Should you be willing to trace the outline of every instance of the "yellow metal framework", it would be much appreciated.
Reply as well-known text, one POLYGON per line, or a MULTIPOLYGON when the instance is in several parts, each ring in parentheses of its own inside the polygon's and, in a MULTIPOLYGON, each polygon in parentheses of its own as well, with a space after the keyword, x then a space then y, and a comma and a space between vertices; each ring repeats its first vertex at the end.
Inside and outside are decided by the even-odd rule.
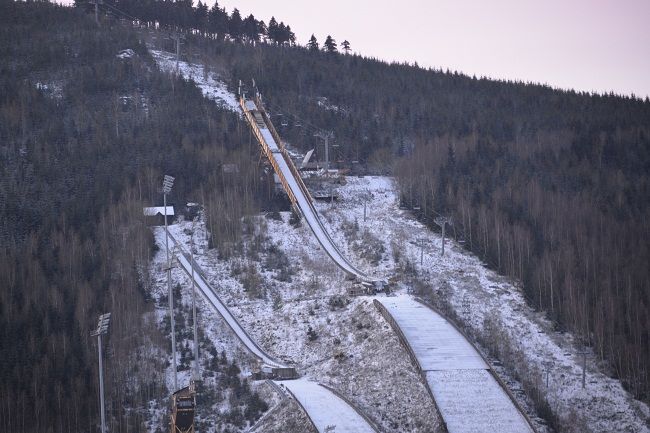
MULTIPOLYGON (((298 208, 297 200, 284 175, 280 169, 267 142, 264 138, 260 129, 259 120, 246 106, 246 99, 242 97, 239 101, 245 116, 251 127, 253 132, 261 146, 264 153, 273 167, 290 199, 294 207, 298 208)), ((298 171, 290 157, 279 135, 273 125, 259 98, 256 97, 252 102, 254 102, 256 109, 262 117, 263 125, 268 128, 277 144, 286 163, 293 175, 299 187, 310 203, 314 202, 298 171)))

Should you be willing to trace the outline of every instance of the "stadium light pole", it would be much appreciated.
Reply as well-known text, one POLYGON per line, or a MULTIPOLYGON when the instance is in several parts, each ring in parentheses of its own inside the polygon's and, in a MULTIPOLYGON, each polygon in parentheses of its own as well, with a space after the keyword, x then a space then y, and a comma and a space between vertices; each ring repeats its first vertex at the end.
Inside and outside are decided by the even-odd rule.
POLYGON ((175 178, 165 174, 163 182, 164 212, 165 240, 165 245, 167 265, 167 282, 168 288, 169 310, 171 329, 172 353, 172 362, 174 386, 174 392, 178 389, 176 355, 175 328, 174 312, 173 311, 174 308, 173 293, 171 281, 171 264, 169 252, 168 239, 167 207, 166 202, 166 196, 172 189, 175 178))
POLYGON ((102 341, 101 336, 107 333, 110 321, 111 313, 106 313, 99 316, 97 329, 91 332, 91 336, 97 336, 98 340, 99 375, 100 393, 100 403, 101 425, 101 433, 106 433, 105 413, 104 394, 103 368, 102 349, 102 341))
POLYGON ((195 225, 193 220, 192 225, 190 246, 191 264, 192 295, 192 306, 193 322, 194 352, 194 367, 193 378, 195 381, 199 380, 199 369, 198 344, 199 346, 197 327, 197 320, 195 294, 194 258, 193 254, 194 248, 194 235, 195 225))

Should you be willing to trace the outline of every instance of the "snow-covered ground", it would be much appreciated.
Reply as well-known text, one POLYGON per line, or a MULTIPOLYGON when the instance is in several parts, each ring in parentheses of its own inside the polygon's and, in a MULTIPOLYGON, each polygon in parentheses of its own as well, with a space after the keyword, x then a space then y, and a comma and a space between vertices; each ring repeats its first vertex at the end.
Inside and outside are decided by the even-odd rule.
MULTIPOLYGON (((513 282, 488 269, 477 257, 447 239, 444 258, 440 256, 442 239, 414 219, 409 212, 398 208, 398 193, 394 181, 386 177, 350 178, 346 186, 339 189, 340 201, 331 211, 327 211, 334 240, 343 240, 342 230, 335 228, 356 220, 360 230, 367 230, 374 236, 383 240, 390 252, 378 265, 379 273, 390 274, 395 268, 394 255, 406 258, 420 270, 420 278, 427 288, 443 296, 474 334, 486 338, 497 333, 499 339, 511 341, 518 363, 509 368, 521 374, 535 375, 540 384, 545 383, 546 362, 551 363, 548 389, 541 385, 552 410, 564 425, 583 426, 583 431, 604 432, 648 432, 649 407, 634 399, 623 388, 620 382, 603 373, 604 367, 592 361, 587 365, 587 386, 582 390, 582 358, 572 334, 555 332, 551 323, 528 306, 520 288, 513 282), (364 223, 362 195, 369 193, 373 197, 368 207, 369 219, 364 223), (420 266, 420 248, 417 239, 424 239, 425 246, 424 263, 420 266)), ((514 385, 517 396, 521 395, 513 378, 504 378, 514 385)), ((320 205, 323 210, 328 206, 320 205)))
MULTIPOLYGON (((197 260, 206 271, 208 279, 255 340, 274 357, 299 364, 307 377, 329 384, 344 394, 386 431, 436 431, 439 421, 422 382, 390 329, 368 300, 339 298, 349 286, 342 271, 330 261, 306 225, 294 229, 288 222, 290 214, 281 212, 281 220, 257 218, 257 236, 266 247, 259 258, 249 252, 226 261, 219 260, 217 252, 199 245, 197 260), (288 256, 292 271, 290 281, 279 277, 280 271, 262 263, 272 244, 288 256), (260 293, 253 296, 242 287, 240 268, 251 265, 261 277, 260 293)), ((440 257, 441 237, 416 221, 409 212, 399 209, 397 191, 393 180, 385 177, 347 178, 347 184, 339 189, 339 200, 334 206, 318 203, 316 207, 324 218, 324 223, 341 252, 363 271, 373 275, 391 275, 407 261, 418 269, 418 281, 448 304, 472 334, 486 341, 497 335, 500 344, 509 343, 512 354, 507 367, 499 369, 522 405, 531 406, 510 372, 543 384, 549 370, 549 388, 539 386, 561 424, 571 431, 648 433, 649 408, 631 397, 618 381, 604 374, 604 367, 592 361, 588 362, 586 388, 581 387, 581 360, 572 334, 555 332, 551 323, 530 308, 516 284, 490 270, 477 258, 458 245, 448 242, 444 257, 440 257), (425 251, 423 266, 419 266, 420 250, 417 239, 424 239, 425 251), (363 221, 363 199, 368 196, 372 198, 368 205, 368 221, 363 221), (378 248, 363 248, 369 244, 386 249, 377 253, 378 248)), ((201 66, 181 62, 179 68, 183 76, 194 79, 207 96, 234 110, 239 110, 236 99, 216 77, 201 66)), ((162 69, 175 70, 175 60, 171 53, 151 51, 162 69)), ((189 223, 181 223, 172 227, 180 242, 189 245, 188 237, 183 232, 191 227, 189 223)), ((215 339, 224 339, 223 326, 217 326, 215 339)), ((201 304, 202 315, 210 315, 205 304, 201 304)), ((281 431, 270 425, 267 431, 281 431)), ((231 341, 233 347, 238 347, 237 341, 231 341)))
MULTIPOLYGON (((193 80, 207 98, 215 101, 224 108, 240 113, 240 107, 236 96, 228 90, 226 85, 215 72, 209 71, 203 65, 179 61, 178 66, 179 74, 186 79, 193 80)), ((176 55, 165 51, 150 49, 150 52, 161 70, 174 73, 176 70, 176 55)))
POLYGON ((394 297, 380 297, 376 300, 381 303, 397 324, 414 353, 420 367, 425 372, 428 384, 450 433, 490 433, 496 431, 507 433, 532 432, 526 420, 512 402, 505 391, 488 371, 489 367, 479 354, 453 326, 436 312, 416 301, 411 296, 402 294, 394 297))
MULTIPOLYGON (((289 224, 290 214, 282 211, 280 221, 261 217, 255 219, 255 233, 246 239, 246 254, 226 260, 218 260, 218 251, 205 249, 204 225, 198 225, 194 237, 197 241, 195 259, 203 269, 208 280, 251 336, 274 358, 297 365, 299 372, 305 377, 332 386, 386 432, 436 432, 440 422, 423 381, 389 326, 368 298, 348 298, 344 294, 350 283, 319 246, 310 229, 304 224, 296 229, 289 224), (280 248, 291 260, 291 281, 279 281, 279 270, 266 267, 271 249, 280 248), (241 270, 253 266, 262 278, 258 286, 264 289, 261 300, 243 289, 241 270), (256 259, 250 251, 259 241, 263 250, 256 259)), ((190 221, 171 225, 170 230, 180 244, 190 245, 190 221)), ((271 426, 262 426, 259 431, 277 431, 271 426)))
POLYGON ((286 387, 299 402, 309 415, 312 421, 320 433, 336 432, 339 433, 375 433, 375 430, 351 407, 348 404, 326 388, 306 379, 300 379, 291 381, 277 382, 282 386, 286 387))

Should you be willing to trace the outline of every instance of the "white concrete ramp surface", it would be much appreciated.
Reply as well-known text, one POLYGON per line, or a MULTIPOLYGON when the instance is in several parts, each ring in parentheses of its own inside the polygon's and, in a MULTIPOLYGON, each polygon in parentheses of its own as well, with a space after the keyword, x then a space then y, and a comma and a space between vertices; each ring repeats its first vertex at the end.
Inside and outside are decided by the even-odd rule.
POLYGON ((194 279, 197 287, 204 298, 222 317, 241 342, 248 348, 250 352, 264 363, 276 367, 286 367, 288 366, 272 358, 262 349, 257 344, 244 329, 227 307, 216 294, 216 292, 203 276, 203 273, 197 263, 192 263, 189 254, 188 255, 170 232, 168 239, 170 252, 173 256, 175 250, 178 261, 183 269, 191 279, 192 271, 192 266, 194 266, 194 279))
POLYGON ((529 433, 534 431, 526 419, 491 373, 490 368, 477 351, 451 323, 431 309, 418 302, 410 296, 401 296, 376 298, 391 316, 401 331, 416 359, 450 433, 529 433))
POLYGON ((326 388, 314 382, 304 379, 287 381, 275 381, 280 385, 285 387, 299 403, 313 423, 319 433, 376 433, 372 426, 352 407, 342 399, 326 388))

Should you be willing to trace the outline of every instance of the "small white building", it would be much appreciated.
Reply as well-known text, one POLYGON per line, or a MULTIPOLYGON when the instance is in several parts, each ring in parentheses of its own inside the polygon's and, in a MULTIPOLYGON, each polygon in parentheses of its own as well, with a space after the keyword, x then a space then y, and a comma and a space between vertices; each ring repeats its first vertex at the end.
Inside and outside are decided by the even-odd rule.
POLYGON ((156 207, 143 207, 143 213, 146 218, 147 224, 152 225, 164 225, 164 221, 165 211, 167 215, 167 223, 170 224, 175 220, 175 214, 173 206, 166 206, 166 211, 164 206, 160 206, 156 207))

